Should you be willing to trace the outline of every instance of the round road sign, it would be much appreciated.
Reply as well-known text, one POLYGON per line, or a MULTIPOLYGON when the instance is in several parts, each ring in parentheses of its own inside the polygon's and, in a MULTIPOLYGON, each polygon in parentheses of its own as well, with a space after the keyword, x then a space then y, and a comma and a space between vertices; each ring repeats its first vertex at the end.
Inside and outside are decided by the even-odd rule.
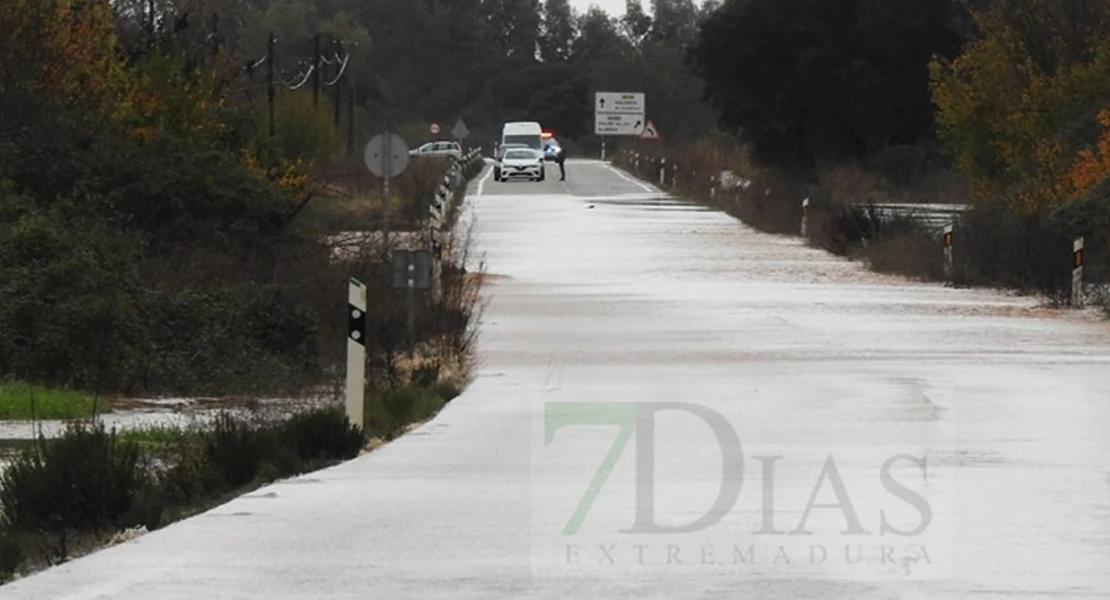
POLYGON ((381 134, 373 138, 367 145, 364 152, 364 160, 366 165, 372 173, 379 177, 395 177, 401 174, 407 167, 409 160, 409 149, 403 139, 394 134, 381 134), (386 147, 388 142, 388 153, 386 147))
POLYGON ((433 135, 437 135, 440 133, 441 129, 440 125, 437 123, 433 123, 430 127, 430 131, 433 135))

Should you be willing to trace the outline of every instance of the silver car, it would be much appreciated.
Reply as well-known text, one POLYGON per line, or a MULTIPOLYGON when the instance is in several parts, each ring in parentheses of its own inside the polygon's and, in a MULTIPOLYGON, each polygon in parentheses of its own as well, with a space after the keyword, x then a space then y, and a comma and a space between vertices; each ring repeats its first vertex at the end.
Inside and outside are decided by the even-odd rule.
POLYGON ((452 157, 458 159, 462 158, 463 152, 461 146, 458 142, 444 141, 427 142, 419 147, 410 151, 409 155, 415 157, 443 158, 452 157))

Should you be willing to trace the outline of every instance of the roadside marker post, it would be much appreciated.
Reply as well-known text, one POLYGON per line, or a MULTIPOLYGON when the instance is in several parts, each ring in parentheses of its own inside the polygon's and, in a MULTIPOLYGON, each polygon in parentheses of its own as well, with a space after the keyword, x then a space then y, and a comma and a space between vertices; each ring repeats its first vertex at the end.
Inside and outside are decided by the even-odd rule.
POLYGON ((660 159, 659 180, 659 185, 664 185, 666 178, 666 158, 660 159))
POLYGON ((1083 308, 1084 304, 1083 283, 1083 268, 1084 238, 1080 237, 1073 241, 1072 280, 1071 303, 1074 308, 1083 308))
POLYGON ((808 226, 808 222, 810 210, 810 200, 808 197, 803 200, 802 205, 801 234, 803 238, 807 238, 808 226))
POLYGON ((366 324, 367 290, 364 284, 350 277, 348 289, 348 328, 347 351, 346 412, 349 422, 361 428, 364 426, 364 405, 366 350, 366 324))
POLYGON ((953 261, 954 226, 950 224, 944 227, 943 234, 944 256, 944 275, 946 280, 952 282, 954 270, 953 261))

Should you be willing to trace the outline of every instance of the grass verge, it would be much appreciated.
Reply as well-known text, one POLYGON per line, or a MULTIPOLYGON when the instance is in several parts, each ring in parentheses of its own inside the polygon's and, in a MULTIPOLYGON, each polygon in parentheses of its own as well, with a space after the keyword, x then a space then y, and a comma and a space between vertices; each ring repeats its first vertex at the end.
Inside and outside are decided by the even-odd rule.
POLYGON ((0 581, 60 563, 109 543, 126 531, 155 530, 267 483, 317 469, 358 456, 366 441, 360 428, 349 425, 342 409, 331 407, 304 412, 283 420, 222 413, 208 429, 154 428, 127 433, 110 430, 100 421, 74 421, 58 438, 40 438, 17 453, 0 475, 0 581))
POLYGON ((30 384, 21 380, 8 378, 0 382, 0 420, 69 419, 89 418, 96 413, 110 412, 111 406, 107 400, 82 391, 53 388, 30 384))

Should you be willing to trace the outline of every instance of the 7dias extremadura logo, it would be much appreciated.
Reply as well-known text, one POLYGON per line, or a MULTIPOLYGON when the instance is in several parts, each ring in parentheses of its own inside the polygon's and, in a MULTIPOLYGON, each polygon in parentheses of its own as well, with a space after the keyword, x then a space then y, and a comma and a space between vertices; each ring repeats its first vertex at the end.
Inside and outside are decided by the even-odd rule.
POLYGON ((826 565, 839 558, 841 564, 886 564, 901 568, 933 564, 938 539, 930 535, 935 519, 933 497, 949 497, 936 486, 927 456, 920 445, 869 444, 857 436, 825 446, 799 443, 814 436, 794 435, 788 424, 763 427, 776 433, 761 437, 757 452, 747 456, 737 428, 722 412, 701 404, 678 402, 550 402, 543 407, 544 452, 565 464, 598 466, 586 484, 570 491, 568 481, 551 481, 543 494, 541 512, 561 523, 558 536, 568 563, 618 564, 622 557, 638 564, 690 564, 710 554, 720 561, 759 562, 762 555, 767 563, 826 565), (615 434, 598 462, 598 433, 615 434), (613 474, 620 464, 632 473, 613 474), (576 502, 571 510, 568 501, 572 494, 576 502))

